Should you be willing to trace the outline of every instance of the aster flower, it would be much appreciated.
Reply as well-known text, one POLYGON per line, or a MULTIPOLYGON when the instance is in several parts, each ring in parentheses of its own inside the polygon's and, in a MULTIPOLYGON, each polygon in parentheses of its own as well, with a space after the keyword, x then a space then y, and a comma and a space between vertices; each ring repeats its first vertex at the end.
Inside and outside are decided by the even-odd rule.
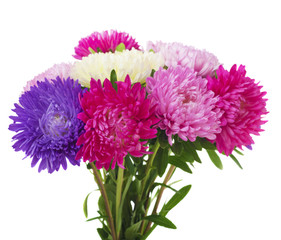
POLYGON ((145 98, 146 94, 145 88, 141 88, 141 83, 136 83, 131 88, 131 81, 128 75, 124 82, 117 82, 117 93, 108 79, 104 80, 104 87, 102 87, 101 81, 96 81, 92 78, 90 91, 85 93, 81 100, 81 105, 83 109, 82 113, 78 114, 78 118, 82 120, 85 124, 85 133, 80 136, 76 145, 83 145, 77 154, 76 159, 83 158, 84 161, 94 162, 98 169, 102 168, 109 169, 110 165, 112 169, 115 168, 116 162, 119 167, 123 167, 123 159, 128 153, 136 157, 140 157, 148 153, 145 139, 151 139, 156 137, 157 129, 151 129, 152 125, 156 124, 158 120, 155 116, 149 100, 145 98))
POLYGON ((30 90, 22 94, 19 99, 19 104, 15 104, 15 110, 16 116, 9 117, 14 121, 8 129, 17 133, 12 139, 16 141, 13 147, 16 151, 23 151, 26 155, 32 158, 31 166, 34 167, 40 160, 39 171, 47 169, 49 173, 59 170, 60 166, 67 169, 67 159, 73 165, 80 165, 79 161, 75 161, 75 156, 79 149, 76 143, 78 136, 83 132, 84 123, 77 118, 77 114, 81 111, 81 107, 79 103, 78 94, 82 94, 81 86, 75 81, 69 78, 65 80, 57 76, 56 80, 42 82, 38 82, 36 86, 31 87, 30 90))
POLYGON ((45 79, 49 80, 54 79, 58 76, 62 79, 68 79, 66 78, 70 77, 70 71, 73 64, 71 63, 59 63, 61 64, 56 64, 51 67, 44 72, 40 74, 35 77, 31 81, 27 82, 27 84, 24 88, 24 92, 29 91, 31 86, 37 86, 37 82, 41 82, 46 80, 45 79))
POLYGON ((109 79, 112 70, 114 69, 116 72, 118 81, 123 81, 127 75, 130 75, 131 80, 133 83, 140 82, 144 82, 147 77, 150 76, 152 69, 157 69, 161 66, 164 66, 164 61, 160 54, 156 54, 151 52, 143 52, 133 49, 132 51, 124 50, 123 52, 107 53, 98 53, 90 55, 75 63, 71 73, 72 78, 78 79, 81 84, 86 87, 90 87, 91 78, 99 79, 103 82, 104 79, 109 79))
POLYGON ((217 135, 215 140, 218 151, 223 152, 227 155, 231 154, 234 148, 238 147, 242 149, 242 146, 247 146, 253 144, 254 142, 250 134, 259 135, 259 132, 263 131, 260 126, 266 122, 262 120, 262 116, 267 113, 265 106, 266 106, 266 101, 263 97, 267 92, 261 92, 262 85, 260 86, 252 79, 246 76, 245 66, 240 65, 238 69, 235 64, 228 73, 221 65, 216 72, 217 78, 208 77, 208 89, 212 90, 219 99, 217 106, 223 111, 223 115, 221 117, 222 132, 217 135))
POLYGON ((217 57, 211 53, 210 53, 205 50, 199 50, 194 48, 190 46, 186 46, 180 43, 175 42, 173 43, 164 43, 160 41, 155 43, 148 42, 147 47, 148 50, 152 50, 155 52, 159 52, 164 57, 165 61, 165 65, 169 67, 175 67, 177 66, 188 67, 198 73, 199 76, 205 77, 213 74, 214 70, 219 66, 219 63, 217 57))
POLYGON ((195 141, 197 137, 204 137, 215 140, 216 134, 220 132, 220 123, 219 118, 221 114, 215 107, 218 99, 215 97, 213 92, 207 89, 207 80, 196 75, 196 73, 187 67, 176 66, 175 68, 171 67, 166 70, 161 68, 153 75, 155 76, 147 78, 147 92, 149 93, 148 97, 156 107, 156 114, 160 121, 158 125, 163 130, 165 130, 170 145, 172 145, 172 135, 178 134, 179 137, 185 141, 195 141))
POLYGON ((84 57, 87 56, 92 52, 88 49, 90 48, 96 52, 104 52, 102 53, 111 52, 115 52, 116 48, 119 44, 123 43, 126 49, 130 50, 134 48, 135 49, 139 50, 141 48, 140 47, 136 41, 127 33, 123 32, 118 32, 114 30, 109 31, 111 32, 105 31, 101 33, 97 32, 93 33, 89 36, 80 40, 78 45, 79 46, 75 47, 75 51, 76 55, 73 55, 75 58, 81 60, 83 56, 84 57))

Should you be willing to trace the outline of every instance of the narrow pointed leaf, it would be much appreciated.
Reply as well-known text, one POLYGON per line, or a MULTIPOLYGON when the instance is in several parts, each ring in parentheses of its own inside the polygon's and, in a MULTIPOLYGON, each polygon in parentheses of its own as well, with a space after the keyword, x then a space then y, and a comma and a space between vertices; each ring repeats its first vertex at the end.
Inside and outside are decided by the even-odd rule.
POLYGON ((179 192, 177 190, 168 185, 161 183, 155 183, 152 185, 151 192, 152 192, 154 188, 158 186, 162 186, 170 189, 175 192, 179 192))
POLYGON ((207 140, 202 138, 200 138, 199 141, 202 147, 209 150, 216 150, 216 146, 207 140))
POLYGON ((237 159, 233 154, 228 155, 233 159, 233 160, 239 167, 239 168, 243 169, 241 165, 237 159))
POLYGON ((173 208, 187 195, 191 188, 191 185, 188 185, 182 188, 177 192, 173 195, 173 196, 168 202, 168 203, 164 205, 162 210, 160 211, 162 212, 163 209, 165 211, 163 212, 166 216, 165 212, 167 213, 169 211, 173 208))
POLYGON ((139 234, 138 232, 141 225, 142 221, 140 221, 132 225, 128 228, 126 229, 125 234, 126 240, 135 240, 136 238, 139 234))
POLYGON ((184 171, 192 174, 192 172, 187 163, 183 161, 180 157, 174 156, 169 156, 169 162, 170 164, 175 166, 183 170, 184 171))
POLYGON ((86 220, 86 222, 92 221, 98 219, 103 219, 108 217, 106 216, 99 216, 97 217, 91 218, 86 220))
POLYGON ((159 215, 152 215, 144 217, 144 219, 152 222, 160 226, 166 227, 167 228, 176 229, 176 227, 170 220, 163 216, 159 215))
POLYGON ((234 148, 234 151, 240 155, 242 155, 243 157, 244 154, 236 148, 234 148))
POLYGON ((83 204, 83 209, 85 217, 88 218, 88 207, 87 206, 88 198, 91 193, 89 193, 86 197, 83 204))
POLYGON ((210 150, 208 149, 206 150, 211 160, 217 168, 221 169, 222 171, 223 167, 222 163, 219 157, 215 151, 214 150, 210 150))

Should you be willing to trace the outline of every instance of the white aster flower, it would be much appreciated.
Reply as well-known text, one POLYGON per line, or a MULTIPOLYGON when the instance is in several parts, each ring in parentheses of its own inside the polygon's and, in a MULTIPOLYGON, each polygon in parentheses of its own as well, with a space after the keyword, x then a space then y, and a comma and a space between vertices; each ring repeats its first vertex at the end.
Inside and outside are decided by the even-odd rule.
POLYGON ((109 79, 110 78, 110 74, 113 69, 116 71, 118 81, 124 81, 128 73, 131 79, 132 83, 141 82, 141 83, 145 82, 146 78, 150 76, 152 69, 157 70, 164 65, 164 59, 161 54, 150 52, 144 52, 133 49, 131 50, 125 50, 121 52, 107 53, 98 53, 92 54, 86 57, 83 57, 81 61, 77 61, 74 65, 71 72, 71 78, 79 80, 80 84, 86 87, 90 87, 90 82, 92 78, 96 80, 100 79, 103 82, 106 78, 109 79))

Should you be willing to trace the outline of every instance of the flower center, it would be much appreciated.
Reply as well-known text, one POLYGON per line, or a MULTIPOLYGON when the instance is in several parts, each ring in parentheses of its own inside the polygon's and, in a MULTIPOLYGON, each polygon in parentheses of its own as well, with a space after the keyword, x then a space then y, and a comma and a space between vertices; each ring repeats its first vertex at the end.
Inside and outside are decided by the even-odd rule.
POLYGON ((44 134, 49 136, 52 137, 61 137, 67 134, 69 129, 69 123, 68 119, 64 114, 64 112, 60 112, 57 105, 51 104, 50 105, 48 109, 47 108, 46 114, 44 114, 40 120, 40 126, 44 134))

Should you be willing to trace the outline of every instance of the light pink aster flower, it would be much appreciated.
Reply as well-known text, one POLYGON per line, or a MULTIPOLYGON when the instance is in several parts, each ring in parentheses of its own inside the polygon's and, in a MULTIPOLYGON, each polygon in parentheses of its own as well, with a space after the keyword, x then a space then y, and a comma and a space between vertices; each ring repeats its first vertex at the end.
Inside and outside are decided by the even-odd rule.
POLYGON ((59 63, 61 64, 56 64, 51 67, 44 72, 40 74, 35 77, 31 81, 27 82, 27 84, 24 88, 24 92, 29 91, 31 86, 37 86, 37 82, 40 82, 45 81, 46 78, 48 80, 55 79, 58 77, 60 77, 62 79, 66 79, 71 76, 70 75, 71 69, 73 65, 72 63, 59 63))
POLYGON ((149 94, 148 97, 156 107, 156 114, 160 121, 158 125, 161 129, 166 131, 170 145, 172 145, 172 135, 178 134, 179 137, 185 141, 195 141, 197 137, 204 137, 210 139, 215 139, 216 134, 220 132, 220 123, 219 118, 221 115, 215 104, 219 100, 215 97, 213 92, 207 89, 207 80, 201 77, 196 75, 196 73, 187 67, 185 68, 178 66, 175 68, 171 67, 166 70, 161 68, 151 77, 147 78, 147 90, 149 94))
POLYGON ((106 169, 115 168, 116 162, 118 166, 123 168, 123 159, 128 153, 136 157, 141 157, 148 153, 145 139, 151 139, 156 137, 157 130, 150 128, 159 121, 154 114, 154 109, 151 108, 150 100, 146 99, 146 93, 145 88, 142 88, 140 83, 135 83, 132 88, 130 77, 127 75, 125 82, 117 82, 117 93, 108 79, 104 80, 104 87, 102 87, 101 81, 96 81, 92 78, 90 90, 84 94, 80 101, 83 111, 82 113, 78 114, 78 118, 85 123, 85 133, 80 136, 76 145, 83 145, 77 154, 75 159, 79 159, 83 157, 83 161, 95 162, 96 167, 99 169, 103 167, 106 169))
POLYGON ((109 31, 111 32, 106 31, 99 33, 100 32, 95 32, 93 33, 89 36, 81 39, 77 47, 75 47, 75 55, 72 56, 81 61, 82 57, 88 56, 92 52, 88 49, 90 48, 96 52, 100 52, 99 51, 104 53, 109 52, 115 52, 117 46, 122 43, 125 45, 125 49, 132 50, 130 49, 134 48, 138 50, 140 49, 140 47, 136 41, 127 33, 123 32, 118 32, 114 30, 109 31))
POLYGON ((214 70, 216 70, 219 65, 217 57, 211 53, 210 53, 205 50, 199 50, 194 48, 190 46, 186 46, 180 43, 175 42, 173 43, 164 43, 160 41, 155 43, 148 42, 147 47, 148 51, 152 49, 155 52, 160 52, 163 56, 165 60, 165 65, 168 67, 175 67, 177 66, 188 67, 198 73, 199 76, 205 77, 213 74, 214 70))
POLYGON ((267 122, 262 120, 262 115, 267 114, 266 105, 266 99, 262 98, 267 92, 261 92, 262 85, 260 86, 252 79, 246 76, 245 66, 240 65, 238 69, 235 64, 228 73, 221 65, 216 72, 217 74, 217 78, 208 77, 208 89, 212 90, 219 99, 216 106, 223 111, 223 115, 221 117, 222 132, 217 135, 215 140, 218 151, 223 152, 227 155, 231 154, 235 147, 242 148, 243 144, 245 146, 253 144, 254 142, 250 134, 259 135, 259 132, 263 131, 260 126, 267 122))

